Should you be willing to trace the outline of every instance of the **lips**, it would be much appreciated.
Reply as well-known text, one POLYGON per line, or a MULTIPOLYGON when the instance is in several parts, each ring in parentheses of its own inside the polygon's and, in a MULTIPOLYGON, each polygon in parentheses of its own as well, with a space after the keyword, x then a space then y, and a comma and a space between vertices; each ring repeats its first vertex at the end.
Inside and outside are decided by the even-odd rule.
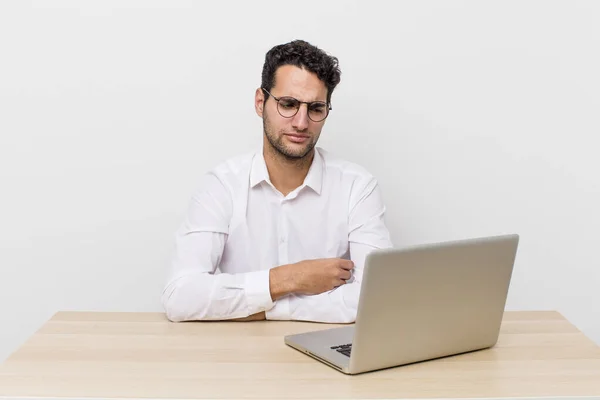
POLYGON ((287 135, 288 140, 294 143, 303 143, 307 141, 309 137, 310 136, 305 135, 289 134, 285 134, 286 137, 287 135))
POLYGON ((293 134, 285 133, 287 134, 283 134, 290 137, 298 138, 299 139, 303 138, 307 138, 310 136, 306 135, 298 134, 293 134))

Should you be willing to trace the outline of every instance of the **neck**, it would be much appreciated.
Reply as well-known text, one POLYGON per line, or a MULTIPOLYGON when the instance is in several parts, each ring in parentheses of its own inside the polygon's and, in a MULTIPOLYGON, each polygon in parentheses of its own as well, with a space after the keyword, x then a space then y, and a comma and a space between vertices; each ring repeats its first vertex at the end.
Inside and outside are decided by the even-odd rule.
POLYGON ((314 147, 304 158, 292 159, 286 157, 269 146, 265 146, 263 153, 271 182, 275 188, 285 196, 297 188, 302 185, 307 175, 315 155, 314 147))

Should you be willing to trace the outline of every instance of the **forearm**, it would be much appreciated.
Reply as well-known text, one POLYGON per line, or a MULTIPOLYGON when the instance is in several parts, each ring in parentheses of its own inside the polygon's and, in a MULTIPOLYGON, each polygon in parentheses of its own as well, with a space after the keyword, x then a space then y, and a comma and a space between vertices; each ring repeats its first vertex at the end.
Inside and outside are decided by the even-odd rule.
POLYGON ((271 297, 273 301, 279 300, 279 299, 296 291, 296 280, 292 268, 288 265, 284 265, 273 268, 269 271, 269 285, 271 297))
POLYGON ((268 270, 236 274, 224 274, 194 273, 182 274, 172 279, 165 288, 162 298, 163 305, 169 320, 174 321, 207 320, 224 320, 248 317, 271 308, 273 304, 269 291, 268 270))
POLYGON ((295 296, 290 303, 290 312, 294 320, 302 320, 331 323, 351 323, 355 321, 358 307, 358 300, 360 292, 360 282, 354 282, 339 287, 332 291, 327 292, 314 296, 295 296))
POLYGON ((274 307, 266 312, 266 318, 273 320, 291 320, 308 321, 328 323, 351 323, 355 321, 356 317, 360 287, 360 282, 354 282, 339 287, 333 290, 316 295, 308 295, 294 294, 277 302, 274 307))
MULTIPOLYGON (((344 284, 334 289, 315 295, 306 295, 299 293, 294 293, 278 301, 275 306, 266 312, 266 319, 287 320, 299 320, 332 323, 350 323, 355 321, 357 312, 362 280, 364 263, 368 253, 378 247, 360 243, 350 243, 350 253, 355 266, 351 279, 344 284)), ((389 243, 383 240, 380 247, 390 247, 389 243)))

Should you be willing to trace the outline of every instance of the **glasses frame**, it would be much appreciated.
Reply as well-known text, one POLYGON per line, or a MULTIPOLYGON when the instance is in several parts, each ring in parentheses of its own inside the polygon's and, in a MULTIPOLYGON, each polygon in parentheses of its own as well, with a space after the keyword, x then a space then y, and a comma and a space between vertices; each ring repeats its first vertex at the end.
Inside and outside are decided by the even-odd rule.
POLYGON ((285 96, 277 97, 273 95, 267 90, 264 88, 260 88, 265 92, 274 99, 277 103, 277 110, 280 115, 285 118, 293 118, 298 112, 302 104, 307 104, 307 115, 310 120, 314 122, 321 122, 325 120, 329 115, 329 113, 332 109, 331 103, 327 102, 318 101, 310 102, 301 101, 293 97, 289 96, 285 96), (300 104, 299 105, 294 114, 290 116, 283 115, 279 109, 279 101, 286 98, 292 99, 300 104), (316 103, 321 104, 325 104, 327 111, 327 113, 323 119, 319 120, 315 120, 310 117, 310 106, 316 103))

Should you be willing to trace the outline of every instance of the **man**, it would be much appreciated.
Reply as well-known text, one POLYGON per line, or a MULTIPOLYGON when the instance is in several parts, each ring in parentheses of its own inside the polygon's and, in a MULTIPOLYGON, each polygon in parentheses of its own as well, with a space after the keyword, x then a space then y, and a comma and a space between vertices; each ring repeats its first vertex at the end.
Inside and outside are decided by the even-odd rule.
POLYGON ((262 73, 262 85, 255 93, 255 110, 263 120, 263 148, 260 152, 230 159, 207 173, 193 197, 185 220, 176 236, 176 247, 171 273, 162 297, 167 317, 172 321, 201 320, 303 320, 336 323, 355 322, 365 256, 374 249, 392 247, 384 220, 385 209, 377 182, 364 168, 334 157, 323 149, 315 147, 330 110, 332 93, 340 80, 338 60, 303 40, 273 47, 267 54, 262 73))

